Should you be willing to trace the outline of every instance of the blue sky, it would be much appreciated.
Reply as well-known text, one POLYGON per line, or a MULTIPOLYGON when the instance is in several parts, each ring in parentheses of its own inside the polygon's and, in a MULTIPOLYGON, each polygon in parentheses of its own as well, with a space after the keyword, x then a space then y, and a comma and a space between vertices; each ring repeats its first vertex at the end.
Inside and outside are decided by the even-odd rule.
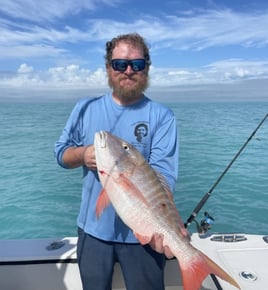
POLYGON ((144 36, 150 46, 152 62, 150 73, 150 87, 146 94, 152 98, 167 101, 237 101, 268 100, 268 2, 263 0, 254 1, 234 0, 230 1, 174 0, 160 1, 142 0, 41 0, 37 1, 27 0, 4 0, 0 7, 0 100, 7 99, 13 100, 33 98, 39 100, 60 99, 64 100, 86 96, 95 96, 108 91, 107 81, 104 64, 104 49, 106 41, 119 34, 131 32, 137 32, 144 36))

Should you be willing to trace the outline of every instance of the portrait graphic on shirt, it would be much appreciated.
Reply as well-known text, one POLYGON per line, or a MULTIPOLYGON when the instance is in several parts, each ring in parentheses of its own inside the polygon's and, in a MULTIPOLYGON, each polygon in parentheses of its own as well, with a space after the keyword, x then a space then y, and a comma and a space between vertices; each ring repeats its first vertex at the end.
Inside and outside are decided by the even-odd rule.
POLYGON ((146 140, 143 139, 148 135, 148 126, 144 123, 140 123, 135 126, 134 135, 136 136, 136 140, 140 143, 142 143, 146 140))

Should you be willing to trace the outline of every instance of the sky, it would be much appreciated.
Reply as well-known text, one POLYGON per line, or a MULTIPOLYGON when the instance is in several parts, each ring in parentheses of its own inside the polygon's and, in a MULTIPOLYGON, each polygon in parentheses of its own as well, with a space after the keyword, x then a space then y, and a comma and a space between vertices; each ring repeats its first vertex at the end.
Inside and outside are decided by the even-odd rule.
POLYGON ((105 43, 120 34, 135 32, 141 34, 149 45, 152 62, 150 70, 150 86, 146 93, 152 99, 169 102, 236 101, 268 101, 268 1, 264 0, 249 1, 241 0, 168 0, 164 1, 150 0, 39 0, 0 0, 0 101, 37 100, 70 100, 101 95, 109 91, 104 63, 105 43))

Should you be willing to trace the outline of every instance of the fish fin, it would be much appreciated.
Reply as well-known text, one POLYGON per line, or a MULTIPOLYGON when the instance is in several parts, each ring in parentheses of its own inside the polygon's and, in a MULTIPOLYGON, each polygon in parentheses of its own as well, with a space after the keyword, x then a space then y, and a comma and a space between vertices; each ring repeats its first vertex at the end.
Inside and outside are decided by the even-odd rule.
POLYGON ((136 232, 134 232, 135 237, 138 239, 142 246, 143 245, 147 244, 151 241, 151 237, 142 235, 136 232))
POLYGON ((171 205, 174 209, 174 215, 176 222, 179 226, 181 234, 189 240, 190 240, 190 235, 188 231, 185 227, 184 223, 178 211, 174 202, 172 193, 170 191, 166 191, 169 199, 171 203, 171 205))
POLYGON ((124 174, 120 174, 120 175, 117 179, 117 183, 121 182, 120 183, 120 185, 123 189, 124 188, 125 193, 126 193, 130 194, 134 196, 143 203, 143 204, 148 205, 148 202, 143 194, 131 180, 127 178, 124 174))
POLYGON ((160 173, 156 170, 154 169, 155 172, 163 187, 167 195, 170 202, 175 209, 176 215, 176 221, 179 225, 181 230, 181 234, 189 240, 190 240, 190 235, 187 229, 185 228, 184 223, 182 219, 179 214, 174 201, 172 192, 171 191, 167 181, 165 177, 160 173))
POLYGON ((153 169, 158 178, 165 190, 168 195, 169 199, 173 201, 173 196, 170 189, 169 185, 165 177, 159 172, 155 169, 153 169))
POLYGON ((180 260, 182 276, 184 290, 199 290, 204 279, 210 274, 214 274, 236 287, 236 288, 241 289, 235 280, 226 272, 219 266, 208 257, 199 251, 199 253, 191 260, 190 265, 182 265, 180 260))
POLYGON ((96 207, 96 214, 97 218, 99 218, 103 211, 110 203, 110 201, 106 192, 105 189, 101 189, 103 190, 101 191, 99 196, 97 200, 96 207))

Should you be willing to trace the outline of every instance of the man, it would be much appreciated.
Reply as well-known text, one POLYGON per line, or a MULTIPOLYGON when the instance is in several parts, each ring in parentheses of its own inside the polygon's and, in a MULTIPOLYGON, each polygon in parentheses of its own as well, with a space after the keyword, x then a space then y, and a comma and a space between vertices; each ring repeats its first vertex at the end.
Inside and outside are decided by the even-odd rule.
POLYGON ((161 173, 173 191, 176 182, 178 167, 178 149, 176 120, 173 113, 169 109, 158 103, 152 101, 143 94, 148 86, 148 73, 151 62, 148 48, 144 40, 139 34, 134 33, 119 36, 106 43, 106 68, 109 82, 112 92, 95 99, 84 99, 78 102, 72 112, 61 136, 55 146, 55 153, 58 163, 65 168, 83 167, 83 182, 81 208, 77 221, 78 227, 78 237, 77 254, 82 283, 84 290, 107 290, 111 289, 114 262, 120 263, 125 281, 128 290, 164 290, 163 272, 165 263, 165 257, 163 253, 168 257, 172 256, 170 250, 162 245, 162 236, 155 234, 149 245, 141 246, 130 229, 120 219, 112 206, 106 208, 98 219, 95 213, 96 203, 101 187, 97 174, 93 142, 95 132, 102 130, 108 131, 134 145, 144 156, 155 170, 161 173), (137 140, 137 130, 140 126, 146 128, 146 134, 137 140))

